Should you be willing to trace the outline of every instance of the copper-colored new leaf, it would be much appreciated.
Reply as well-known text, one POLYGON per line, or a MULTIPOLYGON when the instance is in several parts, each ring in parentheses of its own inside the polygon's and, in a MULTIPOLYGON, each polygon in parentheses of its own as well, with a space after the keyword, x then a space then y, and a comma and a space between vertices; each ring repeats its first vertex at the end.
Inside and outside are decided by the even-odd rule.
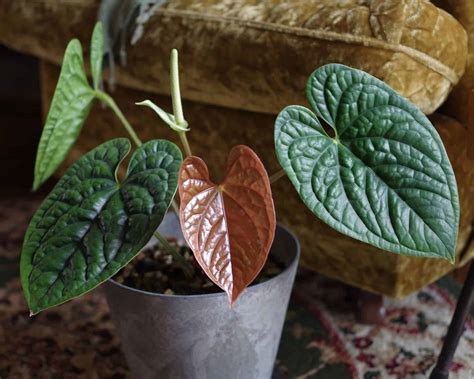
POLYGON ((180 219, 184 235, 199 264, 213 282, 227 292, 230 302, 233 303, 244 290, 255 278, 261 270, 267 258, 269 250, 273 241, 276 223, 275 213, 268 174, 259 158, 249 147, 240 145, 233 148, 229 155, 225 181, 218 186, 210 180, 208 169, 203 160, 193 156, 185 159, 181 168, 179 178, 179 192, 181 200, 180 219))

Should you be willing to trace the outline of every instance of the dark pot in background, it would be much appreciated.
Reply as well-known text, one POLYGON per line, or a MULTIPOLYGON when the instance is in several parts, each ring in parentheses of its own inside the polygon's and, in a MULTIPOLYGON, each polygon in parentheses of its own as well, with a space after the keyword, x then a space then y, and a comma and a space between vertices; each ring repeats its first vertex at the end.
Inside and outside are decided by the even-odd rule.
MULTIPOLYGON (((104 284, 105 291, 111 314, 122 343, 122 347, 133 376, 138 379, 156 378, 161 379, 173 378, 258 379, 271 378, 300 252, 299 244, 295 236, 282 226, 278 225, 270 254, 285 264, 285 270, 275 277, 265 282, 251 286, 244 292, 231 310, 225 293, 186 296, 157 294, 134 289, 110 280, 104 284)), ((168 214, 159 229, 164 236, 174 236, 182 239, 181 230, 176 216, 168 214)))

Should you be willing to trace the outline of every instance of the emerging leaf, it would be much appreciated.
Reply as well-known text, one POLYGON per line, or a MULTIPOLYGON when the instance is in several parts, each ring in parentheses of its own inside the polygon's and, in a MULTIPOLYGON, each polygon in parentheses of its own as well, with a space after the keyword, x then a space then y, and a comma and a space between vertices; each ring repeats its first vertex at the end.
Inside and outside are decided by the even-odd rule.
POLYGON ((87 81, 83 63, 82 49, 79 41, 75 39, 68 44, 64 57, 60 75, 39 144, 36 158, 33 190, 38 189, 56 170, 63 160, 74 143, 88 115, 94 94, 87 81))
POLYGON ((174 115, 166 112, 151 101, 147 99, 143 101, 135 104, 141 106, 146 106, 152 109, 169 127, 173 130, 177 132, 186 132, 190 130, 186 121, 183 126, 177 123, 174 115))
POLYGON ((255 278, 261 270, 267 258, 269 250, 273 241, 276 224, 275 213, 269 180, 265 169, 258 157, 251 149, 245 146, 236 146, 230 153, 227 165, 226 178, 222 184, 216 185, 210 180, 207 166, 200 158, 192 156, 185 159, 179 175, 179 192, 181 200, 180 219, 184 235, 198 262, 212 281, 227 292, 231 305, 255 278))
POLYGON ((182 161, 181 151, 172 143, 164 140, 154 140, 146 143, 136 150, 130 161, 125 180, 119 184, 116 179, 116 173, 119 165, 130 149, 130 142, 123 137, 105 143, 86 154, 70 167, 34 215, 26 234, 21 259, 21 281, 30 310, 34 313, 61 303, 85 293, 112 276, 132 259, 148 241, 161 222, 177 189, 179 168, 182 161))
POLYGON ((413 105, 381 81, 362 71, 336 64, 329 64, 318 69, 308 78, 307 95, 315 114, 304 107, 290 105, 280 113, 275 123, 275 143, 278 159, 306 206, 319 218, 335 229, 347 235, 391 252, 406 255, 443 258, 453 262, 459 221, 459 208, 457 188, 454 174, 440 137, 427 118, 413 105), (329 137, 321 125, 318 117, 326 122, 335 131, 335 138, 329 137))
POLYGON ((91 39, 90 56, 90 63, 94 89, 98 89, 101 81, 102 71, 102 64, 104 52, 104 35, 102 26, 102 22, 97 22, 93 31, 91 39))

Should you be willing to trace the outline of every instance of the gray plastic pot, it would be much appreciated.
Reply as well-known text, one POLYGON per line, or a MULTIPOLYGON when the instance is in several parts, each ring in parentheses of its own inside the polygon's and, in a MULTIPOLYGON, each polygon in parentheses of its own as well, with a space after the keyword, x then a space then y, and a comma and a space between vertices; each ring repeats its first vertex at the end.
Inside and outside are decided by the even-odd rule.
MULTIPOLYGON (((299 243, 293 234, 278 224, 273 245, 270 254, 286 265, 285 270, 275 277, 262 283, 251 286, 244 292, 231 309, 224 293, 184 296, 159 294, 141 291, 120 284, 112 280, 105 283, 104 287, 113 320, 116 326, 128 364, 134 378, 141 379, 153 378, 162 379, 172 378, 221 379, 234 379, 271 378, 300 252, 299 243)), ((182 239, 181 230, 176 216, 168 214, 159 229, 164 236, 174 236, 182 239)))

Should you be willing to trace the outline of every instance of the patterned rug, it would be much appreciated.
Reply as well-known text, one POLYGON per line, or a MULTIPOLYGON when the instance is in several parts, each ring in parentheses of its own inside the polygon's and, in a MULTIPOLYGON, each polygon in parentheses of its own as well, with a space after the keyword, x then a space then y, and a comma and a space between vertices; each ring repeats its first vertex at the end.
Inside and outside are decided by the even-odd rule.
MULTIPOLYGON (((426 378, 434 364, 454 306, 454 297, 439 284, 432 285, 402 301, 386 300, 387 314, 383 325, 378 327, 359 324, 355 322, 351 311, 344 306, 344 286, 317 275, 311 275, 310 292, 306 289, 304 297, 297 288, 288 313, 277 362, 282 378, 349 379, 426 378)), ((0 291, 0 378, 128 378, 129 374, 108 311, 107 305, 99 289, 89 294, 57 308, 43 312, 33 318, 29 317, 18 279, 11 279, 0 291)), ((474 323, 472 318, 466 326, 466 330, 458 348, 452 368, 451 379, 465 379, 474 377, 474 323)), ((298 280, 298 287, 308 284, 309 274, 298 280)))
MULTIPOLYGON (((435 362, 454 308, 459 287, 449 278, 445 278, 403 300, 385 300, 387 314, 381 327, 358 324, 353 317, 349 288, 340 283, 309 272, 300 272, 288 312, 277 361, 278 378, 319 379, 426 379, 435 362)), ((129 372, 110 318, 107 305, 99 288, 85 296, 30 318, 21 290, 18 278, 18 258, 25 227, 38 200, 28 202, 9 199, 0 201, 0 378, 129 378, 129 372)), ((452 366, 450 379, 474 379, 474 321, 470 318, 460 343, 452 366)))
MULTIPOLYGON (((431 285, 403 300, 385 299, 386 316, 382 325, 378 326, 360 324, 356 322, 351 308, 348 303, 348 288, 339 283, 319 275, 305 274, 298 278, 291 305, 289 310, 279 353, 279 363, 292 378, 312 378, 409 379, 427 378, 437 359, 445 333, 455 307, 455 295, 459 291, 457 286, 450 278, 444 278, 435 284, 431 285)), ((474 378, 474 321, 471 317, 467 324, 466 328, 457 350, 451 370, 450 379, 466 379, 474 378)))

